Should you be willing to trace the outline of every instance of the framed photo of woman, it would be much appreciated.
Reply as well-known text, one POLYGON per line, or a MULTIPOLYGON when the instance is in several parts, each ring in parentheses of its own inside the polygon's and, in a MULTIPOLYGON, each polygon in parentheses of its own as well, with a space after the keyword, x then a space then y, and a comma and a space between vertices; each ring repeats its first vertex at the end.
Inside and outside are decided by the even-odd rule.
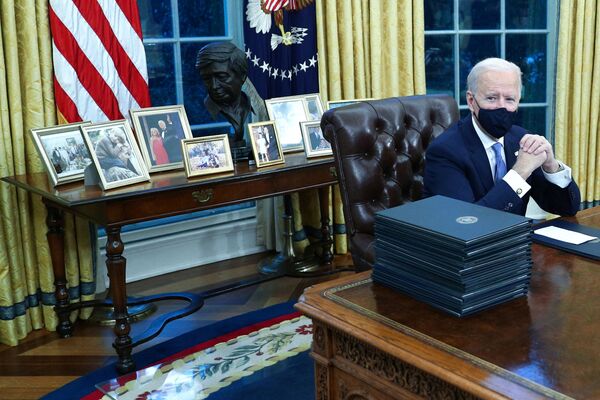
POLYGON ((134 110, 130 110, 131 119, 144 161, 150 173, 183 168, 183 156, 181 144, 181 140, 193 137, 184 107, 180 105, 155 107, 134 110))
POLYGON ((149 175, 129 124, 126 120, 119 120, 82 126, 81 129, 100 179, 100 186, 105 190, 150 180, 149 175))
POLYGON ((37 149, 48 173, 53 186, 81 180, 84 178, 84 171, 87 166, 93 162, 79 127, 90 124, 90 122, 75 123, 55 126, 46 128, 32 129, 31 132, 37 149))
POLYGON ((258 168, 271 165, 282 164, 285 162, 282 148, 279 138, 277 127, 274 121, 266 121, 264 122, 254 123, 248 124, 248 129, 250 136, 254 155, 257 167, 258 168))
POLYGON ((227 133, 219 135, 215 135, 190 139, 185 139, 181 142, 182 150, 184 157, 184 163, 187 177, 189 177, 233 171, 234 167, 227 133))
POLYGON ((305 146, 306 158, 318 157, 332 155, 332 150, 331 145, 324 137, 320 125, 320 121, 305 121, 300 124, 305 146))

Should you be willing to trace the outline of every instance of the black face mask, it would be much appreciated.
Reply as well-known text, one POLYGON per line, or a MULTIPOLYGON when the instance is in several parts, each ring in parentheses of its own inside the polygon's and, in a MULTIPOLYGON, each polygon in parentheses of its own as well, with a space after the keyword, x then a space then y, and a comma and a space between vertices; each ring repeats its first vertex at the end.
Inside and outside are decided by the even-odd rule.
POLYGON ((477 118, 480 124, 485 131, 492 136, 498 139, 504 136, 509 131, 513 124, 516 117, 517 111, 510 112, 506 108, 486 109, 481 108, 476 100, 475 101, 479 108, 479 112, 477 118))

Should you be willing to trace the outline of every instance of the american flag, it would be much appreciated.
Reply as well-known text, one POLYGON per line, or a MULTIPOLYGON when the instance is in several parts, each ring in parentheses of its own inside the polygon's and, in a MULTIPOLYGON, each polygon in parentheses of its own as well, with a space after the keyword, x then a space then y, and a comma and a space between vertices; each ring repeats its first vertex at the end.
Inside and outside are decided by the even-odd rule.
POLYGON ((145 52, 143 47, 141 26, 136 0, 50 0, 49 10, 53 49, 55 100, 63 122, 90 121, 94 122, 121 119, 127 116, 129 110, 151 106, 150 100, 145 52))

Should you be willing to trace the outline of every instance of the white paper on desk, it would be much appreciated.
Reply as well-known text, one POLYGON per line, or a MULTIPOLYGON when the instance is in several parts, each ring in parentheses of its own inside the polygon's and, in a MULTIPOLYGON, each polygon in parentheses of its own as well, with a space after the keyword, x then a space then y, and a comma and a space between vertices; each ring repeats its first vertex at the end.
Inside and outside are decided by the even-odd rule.
POLYGON ((557 240, 577 245, 587 242, 591 240, 596 239, 596 237, 587 235, 577 232, 553 226, 549 226, 534 230, 534 233, 540 235, 548 237, 557 240))

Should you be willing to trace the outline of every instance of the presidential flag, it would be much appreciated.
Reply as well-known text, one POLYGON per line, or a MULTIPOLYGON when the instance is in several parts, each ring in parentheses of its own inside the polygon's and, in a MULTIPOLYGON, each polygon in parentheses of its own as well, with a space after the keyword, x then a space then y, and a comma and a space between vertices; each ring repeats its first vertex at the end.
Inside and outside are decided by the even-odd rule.
POLYGON ((150 107, 147 67, 138 8, 136 0, 50 0, 49 7, 50 24, 52 35, 55 97, 60 122, 92 121, 97 122, 126 118, 130 109, 150 107))
POLYGON ((263 99, 300 94, 319 92, 317 62, 316 11, 314 0, 245 0, 245 16, 244 27, 245 51, 249 66, 249 78, 263 99))

